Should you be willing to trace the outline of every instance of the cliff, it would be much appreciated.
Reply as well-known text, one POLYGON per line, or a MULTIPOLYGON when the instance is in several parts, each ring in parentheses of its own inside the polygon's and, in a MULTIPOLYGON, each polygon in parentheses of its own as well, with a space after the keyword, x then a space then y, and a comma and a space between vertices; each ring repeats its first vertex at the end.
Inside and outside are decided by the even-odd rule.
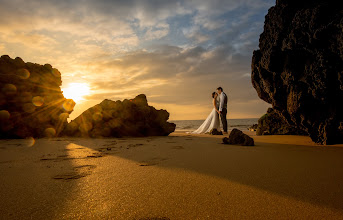
POLYGON ((9 56, 5 55, 0 57, 0 87, 1 91, 0 96, 0 138, 4 138, 51 137, 58 136, 67 124, 67 119, 72 111, 75 104, 73 100, 65 99, 60 88, 62 82, 60 72, 48 64, 42 65, 31 63, 26 63, 19 57, 12 59, 9 56))
POLYGON ((333 144, 342 142, 343 133, 340 125, 343 121, 343 18, 343 5, 338 1, 312 0, 297 1, 291 0, 278 0, 275 7, 270 8, 265 20, 264 30, 260 37, 259 44, 259 50, 254 51, 252 61, 252 83, 260 98, 271 104, 276 111, 283 116, 288 123, 306 131, 314 142, 322 144, 333 144))

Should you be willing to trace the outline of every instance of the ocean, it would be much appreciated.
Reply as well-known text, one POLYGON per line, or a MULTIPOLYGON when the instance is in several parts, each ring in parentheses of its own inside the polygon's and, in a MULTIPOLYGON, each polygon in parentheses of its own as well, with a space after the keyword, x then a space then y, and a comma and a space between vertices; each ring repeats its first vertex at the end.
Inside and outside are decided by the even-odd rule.
MULTIPOLYGON (((258 118, 251 118, 247 119, 228 119, 228 130, 232 130, 234 128, 240 129, 240 130, 244 131, 254 124, 257 124, 258 120, 258 118)), ((204 121, 205 120, 173 120, 169 121, 176 124, 176 131, 193 131, 197 129, 204 121)))

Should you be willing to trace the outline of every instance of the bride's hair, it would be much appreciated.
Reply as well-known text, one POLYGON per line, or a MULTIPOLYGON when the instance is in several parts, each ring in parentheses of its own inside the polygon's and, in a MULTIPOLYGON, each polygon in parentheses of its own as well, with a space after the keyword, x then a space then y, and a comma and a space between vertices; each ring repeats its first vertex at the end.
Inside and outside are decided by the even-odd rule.
POLYGON ((216 93, 217 92, 213 92, 212 94, 212 98, 214 98, 216 93))

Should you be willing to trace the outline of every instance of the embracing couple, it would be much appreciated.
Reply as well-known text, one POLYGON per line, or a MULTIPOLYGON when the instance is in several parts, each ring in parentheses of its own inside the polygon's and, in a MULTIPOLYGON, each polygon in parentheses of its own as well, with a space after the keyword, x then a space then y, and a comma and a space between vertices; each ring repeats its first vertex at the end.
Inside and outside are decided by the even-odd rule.
POLYGON ((226 94, 224 93, 222 88, 218 86, 217 91, 212 93, 213 103, 213 109, 209 116, 207 118, 199 128, 191 133, 196 134, 207 133, 214 129, 220 130, 220 119, 221 119, 223 130, 223 134, 227 134, 227 103, 228 99, 226 94))

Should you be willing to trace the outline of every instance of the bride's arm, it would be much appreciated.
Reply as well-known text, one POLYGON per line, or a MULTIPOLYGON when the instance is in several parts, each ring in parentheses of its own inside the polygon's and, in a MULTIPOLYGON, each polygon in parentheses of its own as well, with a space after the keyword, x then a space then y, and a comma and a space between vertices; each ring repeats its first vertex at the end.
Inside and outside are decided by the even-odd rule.
POLYGON ((218 112, 218 110, 216 104, 216 99, 214 97, 213 101, 213 105, 216 111, 218 112))

